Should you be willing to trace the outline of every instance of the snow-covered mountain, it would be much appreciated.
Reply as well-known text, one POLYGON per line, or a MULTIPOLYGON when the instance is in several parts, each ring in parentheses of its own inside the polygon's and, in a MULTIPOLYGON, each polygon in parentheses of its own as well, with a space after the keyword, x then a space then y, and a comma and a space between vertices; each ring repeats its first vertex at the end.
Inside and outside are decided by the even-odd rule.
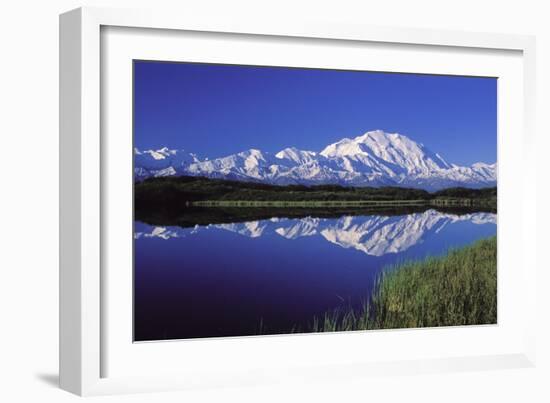
POLYGON ((182 238, 207 230, 222 230, 229 231, 252 238, 275 234, 290 240, 302 237, 321 236, 327 241, 342 248, 357 250, 372 256, 380 256, 390 253, 400 253, 419 243, 423 242, 428 237, 441 231, 445 227, 459 223, 468 222, 475 225, 496 224, 496 214, 490 213, 477 213, 461 215, 442 213, 435 210, 428 210, 424 212, 400 216, 344 216, 338 219, 332 219, 309 217, 298 219, 279 218, 228 224, 213 224, 191 228, 149 226, 142 223, 140 229, 133 234, 136 239, 145 238, 158 238, 165 239, 182 238))
POLYGON ((468 167, 448 163, 443 157, 405 136, 397 133, 387 133, 380 130, 368 132, 352 139, 346 138, 329 145, 319 152, 300 150, 293 147, 286 148, 273 155, 256 149, 247 150, 236 154, 214 159, 200 159, 195 155, 183 150, 172 150, 165 148, 158 150, 139 151, 135 149, 134 176, 138 180, 151 176, 189 175, 263 182, 282 185, 289 184, 338 184, 346 186, 396 186, 420 188, 431 191, 454 186, 462 186, 476 188, 496 186, 497 165, 480 162, 468 167))
POLYGON ((183 175, 187 174, 187 170, 190 165, 199 162, 197 158, 194 154, 188 153, 183 150, 171 150, 166 147, 158 150, 153 150, 141 151, 136 148, 134 150, 134 176, 137 178, 143 178, 151 176, 162 176, 183 175))

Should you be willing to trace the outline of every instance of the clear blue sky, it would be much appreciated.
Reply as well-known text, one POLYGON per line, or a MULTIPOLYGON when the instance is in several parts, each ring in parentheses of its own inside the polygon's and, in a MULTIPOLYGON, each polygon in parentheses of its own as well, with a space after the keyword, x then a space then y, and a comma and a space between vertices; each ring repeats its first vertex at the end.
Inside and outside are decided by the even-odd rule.
POLYGON ((168 147, 188 150, 202 157, 214 158, 253 148, 274 153, 290 145, 305 150, 319 151, 327 145, 346 137, 355 137, 367 131, 379 129, 403 134, 439 153, 449 162, 467 165, 480 161, 491 163, 496 162, 497 104, 497 79, 484 78, 286 68, 134 61, 134 145, 141 149, 168 147))

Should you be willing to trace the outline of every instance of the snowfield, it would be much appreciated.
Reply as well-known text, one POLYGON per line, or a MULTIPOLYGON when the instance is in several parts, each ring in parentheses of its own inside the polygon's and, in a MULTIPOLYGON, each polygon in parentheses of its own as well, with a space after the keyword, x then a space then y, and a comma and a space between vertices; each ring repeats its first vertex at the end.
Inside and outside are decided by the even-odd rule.
POLYGON ((497 165, 479 162, 469 166, 459 166, 448 162, 439 154, 403 135, 376 130, 351 139, 346 138, 329 145, 319 152, 309 151, 290 147, 273 154, 254 149, 215 159, 199 159, 195 154, 182 150, 172 150, 165 147, 158 150, 134 151, 134 174, 136 181, 149 177, 187 175, 247 181, 254 181, 280 185, 297 184, 309 185, 322 184, 337 184, 345 186, 396 186, 418 188, 430 191, 459 186, 478 188, 496 186, 497 174, 497 165))

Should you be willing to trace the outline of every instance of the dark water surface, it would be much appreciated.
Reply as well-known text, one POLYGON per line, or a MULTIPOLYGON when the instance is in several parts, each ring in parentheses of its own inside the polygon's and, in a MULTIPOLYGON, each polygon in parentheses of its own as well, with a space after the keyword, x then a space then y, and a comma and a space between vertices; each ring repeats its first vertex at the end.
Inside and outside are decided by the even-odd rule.
POLYGON ((431 255, 442 255, 451 247, 459 247, 496 234, 496 214, 483 212, 458 215, 429 210, 423 212, 401 215, 376 215, 344 216, 337 218, 276 218, 227 224, 214 224, 183 228, 176 226, 154 226, 135 221, 135 260, 134 335, 136 341, 287 333, 297 326, 307 326, 314 317, 340 307, 359 307, 369 296, 376 277, 384 266, 431 255))

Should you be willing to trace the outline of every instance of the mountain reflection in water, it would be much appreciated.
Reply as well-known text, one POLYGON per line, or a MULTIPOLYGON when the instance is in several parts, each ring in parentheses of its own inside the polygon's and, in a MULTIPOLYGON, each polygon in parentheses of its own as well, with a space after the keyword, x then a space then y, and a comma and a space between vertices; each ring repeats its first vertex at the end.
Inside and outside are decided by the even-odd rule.
MULTIPOLYGON (((464 246, 496 234, 496 214, 484 212, 461 214, 427 210, 395 215, 380 212, 376 215, 302 216, 295 218, 277 217, 236 222, 215 221, 211 224, 194 225, 187 215, 185 221, 187 228, 174 225, 149 225, 139 221, 134 222, 134 333, 136 341, 289 333, 294 329, 307 327, 311 320, 335 309, 359 309, 370 296, 379 275, 384 269, 406 261, 445 254, 451 248, 464 246)), ((161 222, 166 224, 171 221, 163 218, 161 222)), ((207 223, 201 215, 200 223, 207 223)))
POLYGON ((197 225, 191 228, 182 228, 174 226, 151 226, 141 223, 136 226, 135 239, 146 238, 157 238, 166 240, 176 238, 183 238, 195 235, 202 231, 214 231, 219 230, 233 232, 251 238, 257 238, 274 233, 290 240, 299 238, 316 236, 343 248, 352 248, 373 256, 380 256, 390 253, 397 253, 405 251, 431 234, 440 232, 446 226, 464 222, 478 225, 487 224, 496 224, 497 214, 481 212, 461 215, 442 213, 435 210, 428 210, 421 213, 417 213, 401 216, 344 216, 337 219, 308 217, 299 219, 285 218, 275 218, 237 223, 223 224, 212 224, 204 226, 197 225))

